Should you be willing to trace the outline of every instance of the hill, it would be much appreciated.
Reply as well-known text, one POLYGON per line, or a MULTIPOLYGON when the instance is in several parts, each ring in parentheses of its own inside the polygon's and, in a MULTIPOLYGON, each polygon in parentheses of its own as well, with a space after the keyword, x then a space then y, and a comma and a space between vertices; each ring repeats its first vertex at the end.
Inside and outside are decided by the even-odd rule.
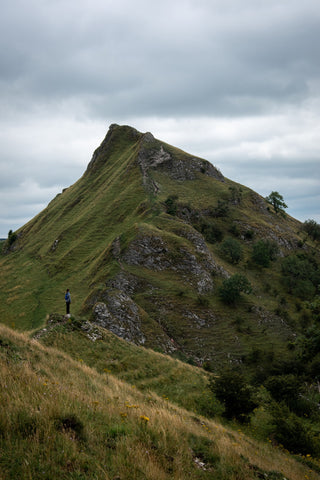
POLYGON ((5 478, 37 478, 41 469, 51 478, 191 478, 235 478, 318 478, 320 448, 320 371, 319 226, 311 221, 303 224, 283 213, 255 192, 226 178, 210 163, 127 126, 112 125, 81 178, 51 201, 47 207, 17 232, 10 232, 0 255, 0 320, 22 334, 1 326, 0 349, 3 373, 2 400, 11 407, 1 415, 0 438, 5 454, 2 466, 5 478), (70 287, 72 298, 72 317, 64 316, 64 291, 70 287), (294 453, 303 464, 299 466, 283 449, 294 453), (275 451, 256 440, 267 441, 278 447, 275 451), (251 438, 235 432, 241 427, 251 438), (177 425, 172 415, 178 413, 180 419, 177 425), (162 422, 151 422, 159 414, 162 422), (216 423, 221 416, 225 427, 216 423), (220 435, 207 436, 217 429, 220 435))
MULTIPOLYGON (((313 480, 320 478, 312 468, 312 462, 306 456, 298 460, 266 443, 262 443, 245 436, 241 430, 234 431, 216 422, 187 411, 149 391, 144 393, 107 372, 99 373, 85 365, 80 359, 74 360, 60 350, 42 345, 33 339, 1 325, 0 332, 1 404, 7 407, 0 410, 0 477, 9 480, 32 478, 62 479, 152 479, 156 480, 174 478, 207 479, 211 478, 247 480, 263 478, 277 480, 299 480, 306 478, 313 480)), ((179 368, 179 362, 172 360, 175 368, 179 368)), ((195 368, 181 365, 184 370, 195 368)))
POLYGON ((91 320, 125 339, 214 368, 227 362, 238 363, 253 355, 289 357, 288 347, 310 320, 310 310, 302 301, 313 299, 319 280, 319 252, 316 244, 304 233, 302 224, 291 217, 276 214, 271 205, 255 192, 226 178, 211 164, 156 139, 149 133, 143 134, 130 127, 112 125, 81 178, 50 202, 47 207, 6 242, 0 262, 0 313, 5 323, 26 330, 44 325, 47 314, 64 311, 64 290, 70 287, 72 294, 72 313, 91 320), (300 270, 302 261, 303 274, 291 273, 296 269, 300 270), (247 288, 242 286, 243 276, 248 280, 247 288), (227 281, 236 274, 235 285, 227 281), (290 263, 283 266, 283 260, 288 258, 290 263))

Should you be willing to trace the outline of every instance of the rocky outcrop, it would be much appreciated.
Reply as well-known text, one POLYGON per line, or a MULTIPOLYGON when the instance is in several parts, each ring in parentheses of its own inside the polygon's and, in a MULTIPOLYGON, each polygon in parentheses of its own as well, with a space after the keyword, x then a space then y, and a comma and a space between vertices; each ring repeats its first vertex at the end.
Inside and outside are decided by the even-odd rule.
POLYGON ((184 246, 178 246, 172 247, 159 235, 154 235, 140 234, 132 241, 123 255, 122 260, 129 265, 137 265, 155 271, 163 271, 169 269, 178 273, 183 277, 183 279, 195 287, 198 293, 205 293, 213 290, 212 270, 216 270, 216 265, 211 256, 203 256, 201 261, 197 256, 184 246))
POLYGON ((33 338, 38 340, 42 338, 47 336, 51 331, 58 330, 60 326, 64 331, 76 331, 76 330, 84 332, 88 339, 94 342, 103 338, 103 334, 102 333, 98 326, 86 320, 83 321, 78 319, 72 318, 68 315, 64 315, 55 313, 51 313, 53 314, 48 315, 46 325, 45 327, 37 331, 33 334, 33 338))
POLYGON ((187 154, 181 152, 179 156, 171 154, 164 145, 154 138, 152 134, 148 132, 142 138, 137 162, 140 167, 142 173, 144 186, 149 190, 156 194, 160 190, 160 186, 156 183, 152 177, 152 171, 158 171, 167 174, 172 180, 181 181, 195 180, 198 174, 200 173, 224 182, 224 178, 220 171, 213 166, 210 162, 197 157, 193 157, 187 154))
POLYGON ((204 239, 203 235, 193 228, 189 228, 185 227, 174 230, 175 233, 180 236, 187 239, 193 246, 195 250, 195 252, 201 255, 202 259, 201 261, 205 269, 210 272, 221 276, 227 278, 229 277, 229 274, 221 265, 217 264, 208 248, 204 239))
POLYGON ((146 339, 141 329, 141 318, 139 314, 139 308, 130 297, 122 291, 112 290, 105 295, 106 302, 97 302, 94 307, 93 312, 93 318, 95 323, 111 331, 111 332, 124 339, 139 344, 145 344, 146 339))
POLYGON ((116 335, 128 341, 137 345, 155 345, 167 354, 173 353, 176 349, 174 342, 163 329, 157 321, 150 318, 146 319, 146 314, 134 301, 126 292, 130 292, 132 295, 136 291, 144 291, 142 286, 147 284, 127 272, 121 272, 115 278, 107 283, 107 289, 100 293, 97 300, 92 309, 91 322, 99 326, 107 329, 116 335), (147 319, 149 326, 149 331, 148 336, 144 331, 144 323, 147 319), (124 290, 120 290, 113 288, 115 285, 122 286, 124 290), (149 325, 152 325, 151 331, 149 325))

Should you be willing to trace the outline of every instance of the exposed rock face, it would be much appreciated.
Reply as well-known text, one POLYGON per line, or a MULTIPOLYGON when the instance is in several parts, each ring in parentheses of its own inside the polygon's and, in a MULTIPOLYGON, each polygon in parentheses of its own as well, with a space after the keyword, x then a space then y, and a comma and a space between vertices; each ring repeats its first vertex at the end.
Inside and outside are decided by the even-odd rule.
POLYGON ((201 254, 202 258, 202 263, 205 269, 210 272, 213 272, 218 275, 228 278, 229 274, 222 266, 217 264, 214 259, 209 250, 205 242, 203 235, 194 229, 181 228, 176 231, 177 235, 186 238, 194 246, 195 252, 201 254))
MULTIPOLYGON (((215 262, 201 234, 188 225, 181 224, 169 238, 161 236, 161 232, 154 234, 142 229, 123 253, 119 237, 112 242, 112 254, 122 266, 122 270, 113 278, 106 282, 106 289, 90 299, 87 305, 93 309, 93 322, 109 330, 119 336, 136 344, 143 344, 148 341, 144 329, 144 320, 141 316, 141 310, 134 300, 134 295, 142 293, 148 297, 154 308, 149 322, 153 323, 153 330, 158 344, 165 352, 169 353, 175 350, 176 346, 171 337, 170 328, 167 332, 163 319, 175 313, 176 305, 171 305, 169 301, 162 302, 157 296, 157 288, 143 278, 132 274, 125 270, 125 265, 142 267, 155 272, 170 270, 187 285, 199 294, 204 294, 214 291, 213 275, 229 276, 227 272, 215 262)), ((211 325, 213 321, 212 314, 206 313, 203 317, 189 309, 183 309, 180 313, 187 323, 191 322, 194 328, 201 329, 211 325)))
POLYGON ((151 291, 155 290, 153 286, 142 279, 134 275, 124 271, 120 271, 116 276, 108 281, 106 285, 109 290, 118 290, 123 291, 126 295, 131 296, 140 291, 145 291, 143 292, 151 291))
POLYGON ((46 327, 42 328, 43 329, 37 331, 33 336, 37 340, 48 335, 51 331, 57 328, 57 326, 62 325, 70 330, 82 330, 90 340, 94 342, 103 338, 101 331, 98 326, 88 321, 78 321, 80 320, 73 321, 68 315, 64 315, 53 313, 49 315, 48 314, 46 327))
MULTIPOLYGON (((92 296, 88 303, 89 307, 92 305, 92 322, 109 330, 118 336, 137 345, 142 345, 149 342, 143 330, 143 321, 141 317, 141 310, 131 297, 136 293, 143 292, 150 294, 157 289, 144 280, 136 276, 124 271, 120 271, 115 277, 106 283, 106 289, 96 295, 92 296)), ((153 324, 152 333, 152 341, 168 354, 173 352, 176 348, 172 340, 157 323, 157 319, 153 320, 149 318, 148 321, 153 324)))
POLYGON ((138 344, 144 344, 146 339, 141 330, 141 319, 139 315, 139 308, 128 295, 121 291, 113 290, 106 294, 106 303, 100 302, 96 303, 93 313, 95 323, 111 331, 111 332, 128 341, 132 341, 138 344))
POLYGON ((182 158, 173 157, 160 142, 156 141, 151 133, 148 132, 143 136, 138 157, 138 164, 141 170, 145 187, 154 193, 158 193, 160 186, 154 180, 151 174, 152 170, 155 170, 166 173, 172 180, 182 181, 193 180, 196 178, 196 174, 201 173, 214 178, 220 181, 224 181, 224 178, 220 171, 215 168, 211 163, 205 160, 187 155, 182 155, 182 158))
POLYGON ((174 250, 170 248, 160 236, 143 235, 139 235, 136 239, 132 241, 128 248, 123 256, 123 260, 129 265, 138 265, 156 271, 162 271, 168 269, 175 271, 181 274, 187 282, 192 283, 199 293, 209 292, 213 290, 213 282, 211 272, 216 269, 216 265, 210 255, 206 257, 200 262, 194 254, 184 247, 178 247, 174 250))

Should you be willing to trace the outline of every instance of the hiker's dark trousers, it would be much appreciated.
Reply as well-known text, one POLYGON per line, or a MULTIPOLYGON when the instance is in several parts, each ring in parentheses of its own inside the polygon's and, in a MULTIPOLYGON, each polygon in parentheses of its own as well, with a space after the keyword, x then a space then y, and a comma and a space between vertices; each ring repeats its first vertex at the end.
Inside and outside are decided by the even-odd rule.
POLYGON ((69 314, 70 312, 70 302, 66 302, 66 314, 69 314))

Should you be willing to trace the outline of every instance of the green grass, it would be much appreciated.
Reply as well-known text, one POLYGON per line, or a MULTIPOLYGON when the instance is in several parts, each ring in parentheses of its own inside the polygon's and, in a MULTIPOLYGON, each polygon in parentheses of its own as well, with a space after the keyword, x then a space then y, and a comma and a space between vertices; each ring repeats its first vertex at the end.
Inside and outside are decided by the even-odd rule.
MULTIPOLYGON (((187 409, 195 411, 203 406, 208 411, 210 406, 205 405, 208 399, 208 375, 205 371, 146 348, 138 347, 119 338, 106 330, 95 327, 100 337, 97 341, 90 340, 89 335, 81 327, 82 321, 71 320, 70 322, 57 323, 54 328, 40 337, 40 342, 47 346, 54 347, 69 354, 74 359, 83 362, 101 373, 110 373, 127 382, 144 392, 154 392, 187 409)), ((211 412, 214 413, 214 405, 211 412)))
MULTIPOLYGON (((242 433, 223 426, 217 422, 187 411, 150 391, 143 391, 118 379, 109 372, 100 373, 95 369, 89 368, 82 359, 73 359, 55 348, 41 345, 37 342, 2 326, 0 330, 0 401, 5 407, 0 410, 0 477, 10 480, 36 478, 57 479, 108 479, 121 478, 157 480, 188 478, 192 480, 218 478, 222 480, 232 479, 247 480, 265 477, 279 480, 284 477, 293 480, 304 478, 315 480, 320 477, 313 468, 314 460, 306 457, 305 463, 298 462, 291 456, 265 443, 261 443, 247 437, 242 433)), ((172 378, 172 387, 178 363, 171 361, 175 366, 168 376, 172 378)))
MULTIPOLYGON (((295 307, 296 299, 288 295, 283 284, 280 267, 281 256, 265 270, 253 264, 251 258, 253 243, 261 238, 278 238, 282 256, 301 251, 296 246, 301 236, 298 232, 302 224, 288 216, 280 217, 269 210, 261 197, 251 190, 228 179, 223 182, 198 172, 194 180, 174 181, 166 170, 149 169, 150 175, 160 188, 156 196, 144 187, 138 160, 143 136, 127 127, 116 127, 108 141, 104 142, 95 155, 95 161, 78 181, 59 195, 38 215, 18 231, 19 239, 14 243, 15 250, 0 256, 0 314, 3 322, 20 330, 29 330, 44 325, 47 314, 64 312, 64 291, 69 287, 72 297, 72 315, 90 318, 91 313, 90 298, 102 296, 108 282, 120 272, 135 274, 148 289, 141 288, 133 293, 132 298, 136 303, 143 319, 142 329, 146 334, 148 347, 159 348, 159 335, 173 338, 179 348, 181 358, 193 358, 201 362, 208 358, 219 366, 246 355, 256 348, 266 348, 279 357, 290 355, 286 348, 290 336, 299 332, 302 317, 295 307), (243 251, 243 258, 238 265, 229 264, 221 255, 219 242, 205 243, 215 263, 230 275, 237 273, 245 275, 253 286, 253 293, 244 296, 235 308, 223 305, 217 295, 224 276, 212 271, 213 291, 206 293, 198 292, 197 283, 202 277, 181 268, 186 253, 193 255, 197 264, 206 269, 206 257, 189 238, 200 233, 196 230, 202 222, 217 227, 224 238, 236 235, 243 251), (168 250, 164 257, 171 265, 167 268, 158 270, 139 265, 128 265, 123 258, 126 251, 133 241, 142 237, 160 237, 168 250), (193 216, 190 220, 166 214, 165 201, 170 195, 176 195, 180 207, 188 206, 193 216), (228 204, 228 214, 224 217, 215 217, 213 212, 220 200, 228 204), (120 246, 119 254, 114 255, 113 247, 117 238, 120 246), (252 239, 245 236, 247 231, 253 231, 252 239), (240 201, 234 204, 234 196, 238 196, 240 201)), ((151 153, 162 145, 180 162, 191 158, 184 152, 155 140, 143 146, 151 153)), ((319 252, 308 242, 304 245, 319 258, 319 252)))
MULTIPOLYGON (((0 413, 0 447, 3 454, 0 461, 0 478, 60 478, 85 479, 132 478, 249 479, 264 478, 283 479, 319 478, 305 466, 311 459, 302 457, 303 465, 297 465, 292 458, 205 418, 221 413, 221 405, 214 401, 207 387, 209 374, 192 364, 204 365, 216 374, 229 365, 237 365, 249 378, 267 369, 270 363, 296 358, 293 339, 316 321, 307 305, 288 294, 283 281, 280 256, 266 268, 256 266, 251 259, 253 243, 262 238, 277 239, 282 256, 308 251, 319 262, 319 247, 299 233, 302 225, 290 217, 280 217, 268 209, 262 198, 249 189, 226 179, 222 182, 199 172, 194 180, 174 181, 165 170, 149 169, 149 175, 160 188, 156 196, 145 188, 138 162, 143 136, 127 127, 116 127, 94 156, 95 161, 77 182, 55 198, 46 208, 17 232, 18 238, 7 252, 4 241, 0 262, 0 322, 21 331, 34 332, 44 326, 50 314, 65 312, 64 291, 71 288, 73 320, 59 322, 40 339, 42 345, 1 326, 0 356, 2 373, 1 404, 9 406, 0 413), (130 294, 138 309, 146 348, 136 347, 99 328, 99 340, 91 340, 80 326, 88 319, 92 320, 92 298, 104 301, 106 293, 114 295, 109 282, 120 273, 124 276, 134 275, 140 285, 130 294), (157 252, 154 261, 160 268, 125 262, 125 254, 138 238, 153 240, 157 237, 162 240, 165 250, 157 252), (224 305, 217 294, 225 275, 245 274, 254 289, 251 294, 243 294, 235 306, 224 305), (205 254, 199 231, 205 225, 219 230, 222 238, 233 237, 242 245, 243 257, 237 265, 231 264, 221 255, 220 242, 207 237, 205 254), (196 288, 201 275, 183 264, 186 256, 212 276, 213 291, 201 292, 196 288), (167 214, 165 200, 176 194, 176 215, 167 214), (227 214, 218 218, 215 211, 220 201, 229 207, 227 214), (208 266, 209 251, 217 268, 208 266), (169 358, 162 354, 169 351, 168 345, 174 348, 169 358), (189 216, 183 217, 183 209, 189 209, 189 216), (299 240, 304 241, 303 250, 297 246, 299 240), (165 259, 169 266, 160 266, 165 259)), ((270 419, 265 411, 254 412, 253 425, 257 427, 257 435, 264 439, 270 429, 270 419)), ((178 162, 190 158, 186 153, 163 144, 178 162)), ((154 140, 143 146, 152 155, 163 143, 154 140)))

